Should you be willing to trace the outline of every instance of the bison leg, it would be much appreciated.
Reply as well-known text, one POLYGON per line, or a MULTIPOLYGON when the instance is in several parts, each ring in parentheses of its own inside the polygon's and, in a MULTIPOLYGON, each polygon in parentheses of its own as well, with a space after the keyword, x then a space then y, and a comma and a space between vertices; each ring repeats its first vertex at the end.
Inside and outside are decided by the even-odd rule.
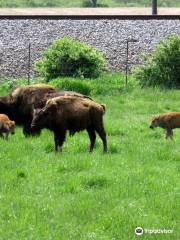
POLYGON ((59 134, 55 133, 54 132, 54 136, 55 148, 56 153, 58 151, 58 147, 60 147, 61 148, 65 140, 65 138, 66 132, 64 131, 59 134))
POLYGON ((100 126, 96 126, 95 130, 96 128, 96 131, 102 140, 103 144, 103 148, 104 152, 107 152, 107 142, 106 135, 103 125, 98 125, 100 126))
POLYGON ((54 136, 55 148, 56 153, 58 150, 58 135, 57 137, 56 133, 54 133, 54 136))
POLYGON ((58 138, 58 145, 62 151, 62 146, 65 140, 65 138, 66 132, 64 131, 62 132, 61 132, 60 136, 58 138))
POLYGON ((172 129, 168 129, 170 128, 166 129, 166 139, 171 138, 169 139, 173 139, 173 133, 172 129))
POLYGON ((90 145, 89 152, 92 152, 95 144, 96 139, 96 135, 94 129, 90 128, 87 129, 87 130, 90 140, 90 145))

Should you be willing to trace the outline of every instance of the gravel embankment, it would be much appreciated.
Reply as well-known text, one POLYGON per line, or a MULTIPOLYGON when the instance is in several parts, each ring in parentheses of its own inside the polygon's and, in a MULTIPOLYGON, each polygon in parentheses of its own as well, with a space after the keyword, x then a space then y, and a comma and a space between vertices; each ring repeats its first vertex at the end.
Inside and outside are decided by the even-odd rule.
MULTIPOLYGON (((27 76, 28 56, 28 42, 31 41, 31 57, 32 63, 41 57, 42 52, 54 39, 61 38, 65 36, 69 36, 92 45, 103 51, 106 55, 109 64, 109 68, 113 70, 123 70, 125 65, 126 55, 126 39, 133 38, 139 41, 135 43, 130 43, 129 56, 130 62, 134 64, 141 62, 141 53, 146 52, 150 52, 154 49, 154 45, 171 34, 180 34, 180 20, 122 20, 118 19, 110 20, 69 20, 71 19, 63 20, 17 20, 11 20, 5 19, 0 21, 0 77, 6 76, 13 77, 18 77, 27 76)), ((31 76, 33 76, 35 72, 31 71, 31 76)))

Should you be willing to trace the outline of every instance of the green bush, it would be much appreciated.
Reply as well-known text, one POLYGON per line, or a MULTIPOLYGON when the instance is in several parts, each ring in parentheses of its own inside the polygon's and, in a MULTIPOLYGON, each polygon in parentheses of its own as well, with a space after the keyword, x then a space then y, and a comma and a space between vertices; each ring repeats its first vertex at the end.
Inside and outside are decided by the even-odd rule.
MULTIPOLYGON (((51 81, 50 84, 57 89, 61 90, 74 91, 78 92, 85 95, 107 95, 111 96, 115 94, 120 94, 124 92, 125 91, 126 92, 131 90, 139 84, 132 76, 129 76, 128 83, 128 87, 124 88, 125 84, 125 76, 119 73, 106 73, 95 79, 77 79, 66 77, 60 77, 51 81)), ((40 82, 42 82, 42 79, 40 79, 40 82)))
POLYGON ((60 76, 68 76, 86 78, 95 78, 99 76, 103 72, 105 68, 106 62, 103 54, 94 48, 88 45, 72 39, 67 37, 60 39, 56 40, 44 53, 42 59, 38 61, 35 65, 37 71, 45 77, 47 81, 56 78, 60 76))
POLYGON ((170 36, 169 38, 164 41, 160 42, 157 46, 154 53, 146 58, 145 63, 145 64, 139 67, 135 70, 135 77, 140 80, 140 84, 143 86, 157 86, 168 87, 170 88, 175 87, 179 88, 180 86, 180 37, 178 36, 170 36))

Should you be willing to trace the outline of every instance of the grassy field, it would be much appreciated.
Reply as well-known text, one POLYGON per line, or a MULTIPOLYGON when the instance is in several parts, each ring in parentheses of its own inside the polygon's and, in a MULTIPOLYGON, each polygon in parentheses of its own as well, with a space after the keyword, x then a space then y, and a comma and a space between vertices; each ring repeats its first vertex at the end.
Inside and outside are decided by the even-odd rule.
MULTIPOLYGON (((13 0, 0 0, 0 7, 89 7, 93 4, 91 0, 77 0, 73 1, 59 0, 13 0)), ((150 7, 151 5, 151 1, 149 0, 101 0, 97 0, 97 4, 101 7, 150 7)), ((180 4, 179 0, 158 0, 158 6, 163 7, 180 7, 180 4)))
MULTIPOLYGON (((96 147, 92 155, 87 152, 89 142, 87 134, 84 132, 77 134, 71 139, 68 135, 62 153, 55 154, 53 150, 53 135, 45 129, 40 137, 25 138, 22 133, 22 129, 18 126, 16 134, 7 141, 0 139, 0 158, 1 162, 0 175, 0 239, 14 240, 18 239, 79 240, 132 240, 137 238, 134 233, 134 229, 138 226, 151 229, 173 229, 173 234, 144 234, 140 239, 148 239, 176 240, 180 239, 179 215, 180 211, 180 181, 179 177, 180 167, 180 156, 179 152, 180 140, 180 131, 175 130, 175 136, 173 141, 165 141, 163 129, 150 130, 148 126, 152 115, 168 111, 179 111, 180 90, 140 89, 131 78, 128 89, 124 88, 124 78, 118 75, 113 76, 106 76, 101 79, 90 80, 85 83, 79 81, 71 83, 67 80, 54 81, 52 85, 67 89, 79 89, 83 92, 90 93, 94 99, 107 105, 107 111, 104 117, 105 126, 108 136, 108 142, 109 150, 107 154, 102 154, 102 145, 98 136, 96 147)), ((12 84, 2 83, 0 89, 0 95, 5 95, 12 84)))

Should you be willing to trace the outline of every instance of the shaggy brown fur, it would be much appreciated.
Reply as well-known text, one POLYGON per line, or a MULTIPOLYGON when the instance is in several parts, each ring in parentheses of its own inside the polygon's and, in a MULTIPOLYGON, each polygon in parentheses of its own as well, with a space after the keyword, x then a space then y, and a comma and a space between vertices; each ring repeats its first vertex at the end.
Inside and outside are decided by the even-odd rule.
POLYGON ((29 114, 29 111, 32 111, 32 105, 34 105, 36 107, 40 106, 38 104, 41 102, 45 95, 57 92, 54 88, 48 85, 44 84, 33 84, 35 85, 21 86, 19 87, 14 90, 10 95, 12 102, 13 102, 17 105, 19 105, 23 108, 21 108, 21 112, 25 114, 29 114))
POLYGON ((8 139, 9 133, 14 134, 15 132, 15 122, 10 120, 7 115, 3 114, 0 114, 0 137, 4 137, 3 133, 4 135, 5 133, 5 138, 8 139))
POLYGON ((82 94, 71 91, 58 91, 54 88, 48 85, 44 84, 33 84, 35 85, 23 86, 19 87, 13 91, 10 95, 12 101, 16 102, 22 102, 24 107, 25 104, 27 108, 28 109, 25 108, 23 109, 25 113, 30 111, 29 110, 28 108, 29 106, 32 110, 32 104, 36 108, 40 107, 43 103, 43 107, 48 99, 60 96, 74 96, 86 98, 90 98, 82 94))
POLYGON ((36 110, 34 114, 33 120, 31 126, 33 130, 38 129, 47 128, 54 132, 55 150, 58 151, 58 146, 61 148, 65 139, 66 131, 69 130, 73 132, 78 132, 86 129, 89 135, 90 141, 91 142, 90 147, 90 152, 93 150, 96 138, 95 132, 97 132, 102 140, 105 153, 107 150, 107 146, 106 135, 103 124, 103 115, 105 111, 105 105, 102 105, 88 99, 71 96, 58 97, 48 100, 44 108, 40 110, 36 110))
POLYGON ((170 112, 162 115, 157 116, 153 118, 151 123, 150 128, 153 129, 157 127, 160 127, 166 130, 166 139, 169 138, 173 139, 173 133, 172 129, 179 128, 180 128, 180 112, 170 112))
POLYGON ((43 108, 48 100, 56 97, 67 96, 72 96, 76 97, 85 98, 92 100, 92 98, 90 98, 90 97, 76 92, 70 91, 58 91, 50 93, 44 95, 44 99, 43 97, 41 101, 40 100, 38 106, 35 106, 35 108, 43 108))

